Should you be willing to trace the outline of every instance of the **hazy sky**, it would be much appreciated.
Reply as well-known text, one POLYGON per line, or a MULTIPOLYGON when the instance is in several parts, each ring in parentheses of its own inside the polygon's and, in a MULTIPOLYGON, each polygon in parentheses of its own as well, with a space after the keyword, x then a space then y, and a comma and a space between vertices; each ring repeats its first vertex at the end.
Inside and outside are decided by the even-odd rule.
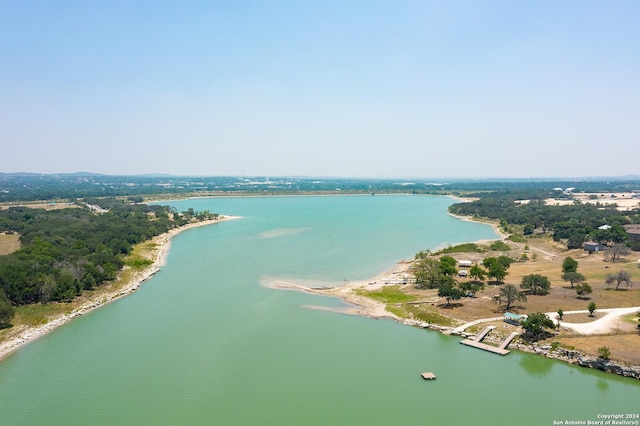
POLYGON ((296 175, 352 177, 556 177, 640 174, 640 1, 519 1, 404 1, 400 0, 236 1, 62 1, 0 0, 0 171, 53 173, 83 171, 113 174, 166 173, 196 175, 296 175))

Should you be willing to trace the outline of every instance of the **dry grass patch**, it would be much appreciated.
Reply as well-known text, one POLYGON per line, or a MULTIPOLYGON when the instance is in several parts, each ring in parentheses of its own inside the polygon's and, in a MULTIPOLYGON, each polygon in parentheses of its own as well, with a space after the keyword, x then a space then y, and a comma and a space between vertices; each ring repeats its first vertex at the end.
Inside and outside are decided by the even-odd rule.
POLYGON ((594 312, 593 316, 590 316, 589 313, 569 314, 564 314, 562 321, 570 323, 585 323, 592 322, 605 316, 605 314, 603 313, 594 312))
MULTIPOLYGON (((512 248, 509 252, 461 253, 452 254, 455 258, 481 262, 484 257, 506 255, 519 260, 525 252, 530 260, 513 263, 509 269, 504 285, 485 284, 485 289, 477 293, 475 297, 465 297, 455 302, 454 307, 446 307, 444 299, 437 297, 437 290, 418 290, 411 286, 402 286, 401 291, 413 295, 419 300, 429 300, 429 309, 456 322, 467 322, 477 319, 501 316, 504 312, 504 306, 494 303, 493 298, 505 284, 512 284, 519 288, 523 277, 530 274, 539 274, 547 276, 553 286, 547 296, 537 296, 529 295, 526 302, 516 302, 509 310, 515 313, 524 314, 536 312, 556 312, 559 308, 564 311, 587 310, 589 303, 594 302, 597 306, 594 318, 586 314, 565 314, 563 321, 579 323, 593 321, 601 317, 600 309, 636 306, 640 306, 640 269, 634 260, 640 256, 639 252, 634 252, 621 262, 612 263, 604 260, 604 253, 589 254, 581 250, 563 250, 562 245, 547 238, 527 238, 524 243, 507 241, 512 248), (569 283, 562 280, 562 262, 569 256, 578 261, 578 272, 582 273, 594 291, 586 298, 579 298, 574 288, 569 283), (634 285, 630 288, 615 289, 605 284, 606 274, 615 273, 620 269, 628 271, 631 275, 634 285)), ((637 322, 632 315, 625 319, 621 319, 617 335, 588 337, 576 337, 572 335, 562 335, 552 340, 561 339, 577 349, 596 356, 598 347, 607 346, 611 349, 612 358, 635 364, 640 366, 640 351, 628 345, 632 343, 637 349, 639 341, 635 327, 637 322)), ((496 332, 502 332, 503 322, 496 322, 496 332)), ((461 283, 466 278, 457 278, 461 283)))
POLYGON ((19 240, 20 234, 12 234, 0 233, 0 255, 6 255, 14 252, 19 250, 21 245, 19 240))
POLYGON ((557 337, 552 340, 557 341, 564 347, 572 347, 579 351, 591 356, 596 357, 599 355, 598 348, 605 346, 609 348, 611 354, 610 358, 614 360, 626 362, 635 365, 640 365, 640 351, 637 349, 640 344, 640 334, 628 333, 624 334, 601 336, 569 337, 557 337))

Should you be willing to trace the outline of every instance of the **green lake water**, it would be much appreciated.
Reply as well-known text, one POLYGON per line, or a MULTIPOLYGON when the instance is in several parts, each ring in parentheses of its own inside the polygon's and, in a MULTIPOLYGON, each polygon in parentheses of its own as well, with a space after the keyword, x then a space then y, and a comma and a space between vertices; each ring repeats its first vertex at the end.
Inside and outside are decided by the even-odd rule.
POLYGON ((179 210, 190 208, 240 216, 244 218, 186 231, 174 238, 166 266, 134 294, 77 319, 25 347, 0 362, 0 425, 390 425, 394 424, 465 425, 551 425, 556 420, 598 420, 598 414, 638 413, 640 382, 515 351, 503 357, 460 345, 459 338, 406 326, 387 320, 377 320, 305 308, 309 305, 343 307, 341 300, 262 287, 260 281, 271 278, 300 279, 337 286, 344 280, 368 279, 422 249, 497 237, 489 226, 457 220, 445 212, 452 198, 417 196, 341 196, 335 197, 228 198, 187 200, 170 203, 179 210), (418 376, 423 371, 435 371, 439 379, 427 383, 418 376))

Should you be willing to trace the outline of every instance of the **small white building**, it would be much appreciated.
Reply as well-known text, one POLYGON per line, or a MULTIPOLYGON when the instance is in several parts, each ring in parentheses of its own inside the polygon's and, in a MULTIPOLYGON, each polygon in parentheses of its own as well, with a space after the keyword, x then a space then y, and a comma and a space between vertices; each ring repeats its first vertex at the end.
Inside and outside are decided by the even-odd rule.
POLYGON ((470 267, 472 266, 472 262, 468 260, 459 260, 458 263, 459 266, 462 267, 470 267))
POLYGON ((468 275, 468 271, 466 270, 459 270, 458 272, 458 276, 461 277, 467 277, 468 275))

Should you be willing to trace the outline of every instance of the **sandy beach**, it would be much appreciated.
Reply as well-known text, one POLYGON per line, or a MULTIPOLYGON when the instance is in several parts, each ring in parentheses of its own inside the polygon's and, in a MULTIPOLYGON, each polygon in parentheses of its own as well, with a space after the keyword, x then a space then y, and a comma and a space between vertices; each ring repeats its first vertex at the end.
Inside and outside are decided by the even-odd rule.
MULTIPOLYGON (((301 291, 313 294, 339 298, 354 306, 343 309, 338 309, 312 305, 306 305, 305 307, 311 309, 327 310, 352 315, 359 315, 377 319, 386 318, 407 323, 413 322, 405 318, 401 318, 386 310, 385 304, 369 297, 361 296, 356 293, 357 289, 376 290, 386 285, 400 283, 413 274, 408 271, 414 259, 400 261, 391 268, 372 278, 364 280, 333 283, 308 283, 298 280, 294 282, 285 279, 269 278, 261 280, 261 284, 267 287, 276 289, 301 291)), ((474 242, 477 244, 486 244, 497 239, 504 239, 508 237, 499 227, 497 223, 491 222, 478 221, 471 217, 456 215, 449 212, 448 214, 458 219, 471 222, 487 224, 492 227, 498 238, 490 240, 480 240, 474 242)), ((472 200, 459 197, 451 197, 458 201, 467 201, 472 200)))
POLYGON ((408 272, 411 262, 404 260, 399 262, 390 269, 370 279, 355 281, 348 281, 336 283, 328 283, 322 286, 316 286, 306 285, 298 281, 294 282, 283 279, 272 278, 264 279, 260 283, 266 287, 283 290, 295 290, 325 296, 339 298, 354 306, 341 309, 328 308, 314 305, 307 305, 303 307, 311 309, 328 310, 345 314, 366 316, 373 318, 387 318, 402 321, 403 319, 386 310, 384 303, 356 294, 356 290, 360 289, 375 290, 394 282, 401 281, 408 272))
POLYGON ((151 240, 154 246, 152 256, 152 264, 146 268, 135 273, 127 283, 115 290, 109 291, 98 291, 90 297, 86 301, 69 313, 53 319, 43 325, 32 327, 25 326, 19 329, 14 337, 0 343, 0 360, 28 343, 37 339, 72 320, 102 306, 134 292, 147 280, 160 270, 166 261, 172 238, 179 233, 194 228, 241 218, 237 216, 225 216, 221 215, 218 219, 214 219, 191 223, 181 227, 175 228, 166 233, 156 236, 151 240))

